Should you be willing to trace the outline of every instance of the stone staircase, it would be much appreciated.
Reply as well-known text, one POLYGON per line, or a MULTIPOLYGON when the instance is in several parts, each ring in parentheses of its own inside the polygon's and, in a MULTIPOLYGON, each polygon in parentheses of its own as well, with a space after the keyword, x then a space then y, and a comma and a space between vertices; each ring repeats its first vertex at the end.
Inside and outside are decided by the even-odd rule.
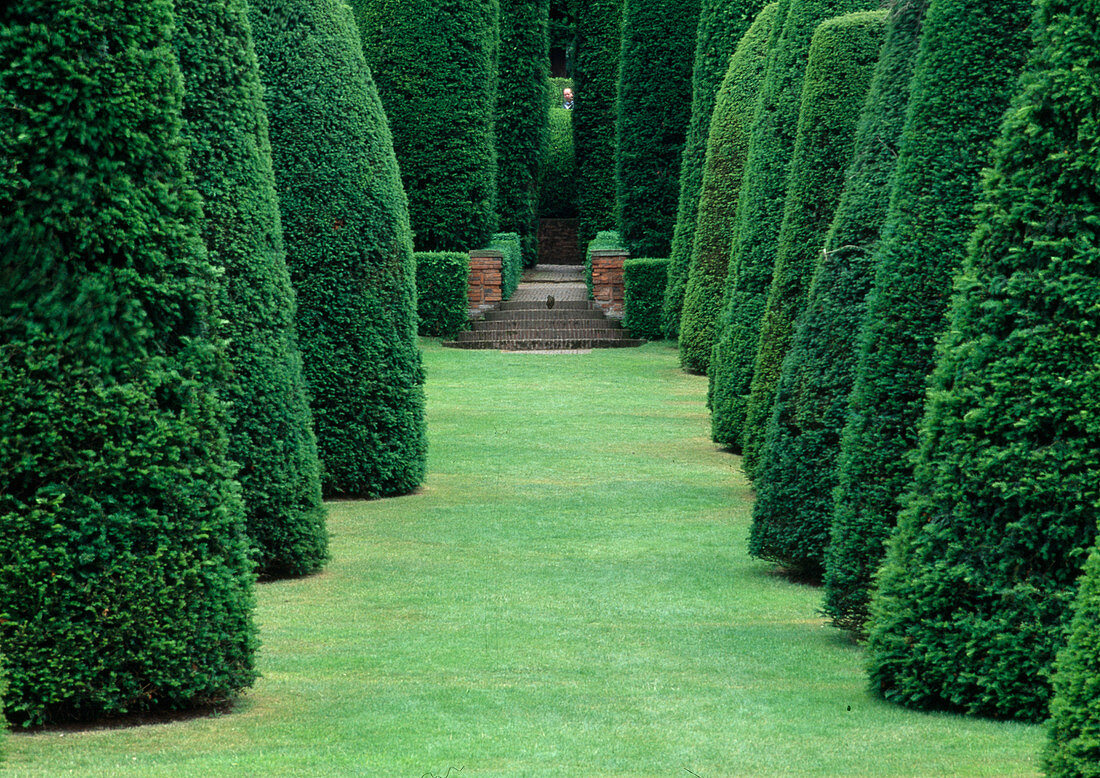
POLYGON ((583 267, 540 265, 528 271, 510 300, 502 303, 471 323, 471 329, 461 333, 452 341, 444 342, 444 346, 459 348, 528 351, 584 350, 596 348, 641 346, 645 341, 630 338, 617 321, 608 318, 597 304, 587 299, 583 267), (551 295, 554 299, 552 308, 546 304, 551 295))

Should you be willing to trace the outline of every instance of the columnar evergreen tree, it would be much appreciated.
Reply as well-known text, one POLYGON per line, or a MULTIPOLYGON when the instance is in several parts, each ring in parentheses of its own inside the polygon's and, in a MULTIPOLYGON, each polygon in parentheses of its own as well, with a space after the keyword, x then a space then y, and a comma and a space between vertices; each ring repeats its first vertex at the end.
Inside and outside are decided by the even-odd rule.
POLYGON ((765 0, 702 0, 699 15, 692 80, 691 110, 680 163, 679 197, 670 253, 669 277, 662 309, 662 326, 666 337, 675 339, 678 335, 683 301, 692 253, 709 132, 718 89, 729 67, 730 59, 765 0))
POLYGON ((500 59, 498 71, 499 96, 497 101, 495 122, 498 159, 497 198, 500 231, 520 234, 526 265, 533 265, 536 259, 538 230, 539 168, 547 144, 549 71, 548 34, 549 0, 500 0, 500 59))
POLYGON ((635 257, 667 257, 670 251, 679 187, 680 160, 691 111, 692 85, 692 64, 700 0, 624 0, 618 107, 618 145, 616 163, 617 222, 626 249, 635 257))
POLYGON ((1037 721, 1047 717, 1053 659, 1065 638, 1082 563, 1096 540, 1100 473, 1095 444, 1100 431, 1100 271, 1100 153, 1097 114, 1100 56, 1095 7, 1070 0, 1048 0, 1041 5, 1036 47, 993 154, 993 171, 986 177, 979 218, 962 271, 956 279, 948 327, 941 339, 922 423, 914 478, 874 596, 868 646, 873 686, 887 698, 918 707, 947 706, 985 715, 1037 721))
POLYGON ((705 373, 709 367, 717 320, 721 309, 731 247, 734 237, 736 213, 754 112, 766 61, 768 42, 776 23, 777 3, 771 3, 760 12, 738 46, 717 95, 709 131, 703 175, 697 210, 697 225, 692 231, 692 245, 679 328, 680 365, 686 370, 705 373))
POLYGON ((576 26, 576 49, 574 67, 575 107, 573 111, 573 127, 577 169, 578 215, 578 243, 582 252, 599 231, 611 230, 616 219, 615 165, 617 130, 618 71, 621 42, 622 0, 575 0, 576 26))
POLYGON ((745 432, 742 443, 745 471, 753 475, 758 466, 783 362, 789 347, 795 325, 803 311, 812 275, 820 260, 822 248, 844 185, 844 174, 853 156, 858 112, 850 108, 863 104, 883 40, 884 16, 857 16, 824 23, 815 33, 809 54, 798 127, 771 284, 760 324, 760 331, 746 408, 745 432))
MULTIPOLYGON (((933 0, 925 17, 891 199, 881 241, 872 258, 876 273, 861 329, 849 417, 841 437, 833 534, 846 545, 835 553, 845 559, 844 592, 834 585, 829 597, 843 597, 847 624, 857 629, 866 617, 866 605, 873 575, 882 561, 884 542, 895 525, 899 499, 912 477, 909 453, 915 446, 927 378, 933 366, 934 340, 945 324, 950 280, 959 267, 972 226, 982 167, 988 163, 993 138, 1029 46, 1027 30, 1031 15, 1030 0, 962 3, 933 0)), ((830 573, 840 579, 839 565, 830 573)))
POLYGON ((328 554, 313 420, 306 398, 295 328, 295 300, 287 269, 272 168, 269 136, 258 71, 244 0, 175 0, 177 24, 174 40, 185 85, 183 134, 190 144, 189 166, 204 204, 203 234, 212 263, 224 270, 227 288, 224 316, 234 377, 227 390, 234 416, 230 431, 230 458, 239 464, 247 528, 260 569, 269 574, 302 574, 318 570, 328 554))
POLYGON ((393 136, 393 143, 409 204, 409 215, 417 251, 460 251, 487 246, 495 227, 497 164, 494 127, 498 41, 498 0, 465 0, 443 4, 434 0, 350 0, 362 38, 362 49, 375 80, 393 136))
POLYGON ((855 359, 855 337, 872 277, 870 259, 884 219, 919 38, 920 24, 928 1, 897 0, 890 9, 884 43, 857 129, 854 159, 847 171, 845 187, 825 244, 825 252, 813 276, 804 313, 796 329, 782 372, 759 480, 759 500, 771 506, 759 509, 788 565, 799 567, 807 574, 818 574, 830 541, 839 436, 845 421, 855 359))
POLYGON ((759 468, 749 545, 750 553, 817 576, 821 573, 828 523, 818 521, 817 532, 809 532, 791 511, 791 503, 802 497, 806 484, 788 477, 799 463, 793 459, 790 447, 781 444, 781 427, 791 422, 784 410, 789 396, 785 393, 779 400, 778 417, 772 416, 770 399, 777 391, 780 370, 797 321, 802 317, 810 285, 844 182, 844 174, 853 156, 858 113, 843 109, 864 102, 883 41, 886 11, 880 10, 845 15, 822 23, 813 37, 804 84, 803 102, 773 280, 763 321, 747 416, 750 434, 767 424, 767 436, 748 434, 744 451, 747 464, 758 450, 762 463, 759 468))
POLYGON ((176 709, 228 699, 255 679, 252 575, 237 482, 226 455, 225 408, 219 392, 226 378, 223 340, 217 332, 219 281, 202 248, 200 200, 189 182, 180 131, 181 87, 177 62, 171 48, 172 4, 164 0, 129 3, 116 0, 15 0, 0 7, 0 331, 0 645, 9 686, 4 703, 9 720, 26 725, 157 709, 176 709))
POLYGON ((318 444, 324 468, 322 484, 328 494, 373 497, 406 493, 419 485, 424 475, 426 448, 423 409, 423 374, 416 336, 415 282, 406 203, 383 110, 366 65, 350 9, 337 0, 251 0, 250 12, 269 114, 275 176, 281 207, 289 270, 298 295, 298 323, 306 381, 316 422, 318 444))
POLYGON ((712 434, 716 441, 735 449, 740 448, 745 418, 745 408, 759 336, 759 325, 768 293, 782 219, 802 93, 802 84, 811 38, 816 27, 826 19, 877 5, 873 0, 780 0, 779 18, 783 20, 769 45, 768 63, 755 112, 744 181, 739 195, 737 237, 731 255, 725 307, 719 321, 708 400, 712 414, 712 434))

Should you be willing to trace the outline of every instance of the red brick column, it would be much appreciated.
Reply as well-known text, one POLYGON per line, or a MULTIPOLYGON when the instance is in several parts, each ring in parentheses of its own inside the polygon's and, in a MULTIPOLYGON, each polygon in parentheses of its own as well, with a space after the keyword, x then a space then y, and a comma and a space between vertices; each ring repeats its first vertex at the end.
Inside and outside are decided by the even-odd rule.
POLYGON ((470 250, 470 269, 468 287, 468 295, 469 315, 473 317, 499 304, 502 299, 502 252, 498 250, 470 250))
POLYGON ((624 308, 623 264, 630 255, 623 249, 599 249, 591 251, 593 296, 595 301, 608 317, 622 319, 624 308))

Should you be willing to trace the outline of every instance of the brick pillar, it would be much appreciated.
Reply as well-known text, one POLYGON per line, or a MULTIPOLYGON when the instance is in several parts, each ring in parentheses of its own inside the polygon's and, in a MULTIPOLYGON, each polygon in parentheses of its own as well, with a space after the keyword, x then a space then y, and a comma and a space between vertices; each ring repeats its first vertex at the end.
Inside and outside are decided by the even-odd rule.
POLYGON ((596 249, 591 252, 593 297, 596 302, 608 317, 622 319, 624 306, 623 263, 629 256, 625 249, 596 249))
POLYGON ((502 299, 502 252, 498 250, 470 250, 468 293, 469 316, 472 318, 499 304, 502 299))

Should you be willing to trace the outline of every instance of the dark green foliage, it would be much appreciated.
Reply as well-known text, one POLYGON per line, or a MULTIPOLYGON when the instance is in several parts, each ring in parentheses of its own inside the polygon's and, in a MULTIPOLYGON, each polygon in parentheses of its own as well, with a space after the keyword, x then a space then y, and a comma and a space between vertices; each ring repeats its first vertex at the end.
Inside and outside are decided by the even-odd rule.
POLYGON ((1100 549, 1095 548, 1085 566, 1074 606, 1074 614, 1066 647, 1059 653, 1053 678, 1053 697, 1050 707, 1051 717, 1048 743, 1043 754, 1046 774, 1055 778, 1097 778, 1100 774, 1100 691, 1097 687, 1097 680, 1100 676, 1100 549))
POLYGON ((549 90, 550 100, 548 111, 548 140, 540 170, 538 216, 554 218, 572 218, 577 216, 578 188, 578 173, 575 156, 574 128, 573 124, 575 111, 562 108, 562 90, 573 83, 566 79, 553 79, 549 90))
MULTIPOLYGON (((708 369, 715 339, 715 329, 722 306, 730 252, 734 237, 736 212, 756 101, 766 62, 768 40, 774 28, 778 3, 772 3, 762 10, 737 48, 718 93, 711 123, 698 205, 697 226, 692 230, 693 242, 679 328, 680 363, 686 370, 705 373, 708 369)), ((672 292, 666 292, 664 312, 668 312, 672 292)))
POLYGON ((0 7, 0 352, 0 646, 9 686, 4 700, 9 720, 25 725, 159 709, 178 709, 226 700, 254 681, 253 578, 235 469, 227 459, 226 409, 218 391, 227 378, 224 343, 216 329, 219 280, 202 247, 200 202, 187 177, 180 122, 182 88, 171 44, 172 6, 167 0, 141 2, 16 0, 0 7))
POLYGON ((667 337, 675 339, 678 335, 682 309, 691 260, 710 128, 718 90, 729 68, 730 60, 757 13, 764 4, 764 0, 701 0, 695 44, 695 56, 692 77, 691 111, 681 157, 678 205, 671 246, 669 279, 662 307, 662 326, 667 337))
POLYGON ((1100 479, 1096 442, 1100 429, 1100 249, 1100 158, 1097 89, 1100 84, 1100 41, 1094 9, 1073 0, 1048 0, 1041 5, 1036 48, 998 140, 966 260, 955 285, 948 326, 939 344, 919 438, 914 477, 874 595, 868 643, 872 685, 888 699, 919 707, 946 706, 984 715, 1039 721, 1047 716, 1053 659, 1065 640, 1079 574, 1096 537, 1100 479))
POLYGON ((419 333, 426 336, 451 338, 466 327, 468 315, 469 254, 455 252, 415 253, 419 333))
POLYGON ((679 186, 680 162, 691 109, 692 88, 691 73, 700 0, 623 0, 623 19, 619 85, 616 170, 617 225, 624 244, 634 256, 668 256, 674 229, 679 186))
POLYGON ((578 243, 582 247, 594 239, 598 231, 615 224, 615 165, 619 54, 620 55, 622 0, 576 0, 576 48, 574 68, 575 99, 576 105, 573 118, 577 168, 578 243))
POLYGON ((866 10, 878 4, 870 0, 780 0, 776 26, 769 42, 768 61, 754 115, 751 138, 738 205, 736 237, 731 253, 724 307, 718 322, 715 351, 711 359, 709 401, 712 414, 712 434, 716 442, 739 450, 745 426, 745 411, 759 338, 759 327, 768 294, 784 210, 791 157, 794 148, 805 67, 813 32, 822 21, 849 12, 866 10))
POLYGON ((408 203, 409 216, 417 251, 463 251, 486 245, 495 227, 497 165, 494 128, 499 0, 466 0, 444 4, 433 0, 349 0, 362 38, 362 51, 371 70, 388 119, 408 203))
POLYGON ((204 204, 203 234, 212 263, 224 270, 228 293, 223 315, 234 377, 226 392, 233 411, 229 455, 239 465, 247 528, 259 569, 266 574, 295 575, 317 571, 327 557, 327 538, 312 417, 307 403, 295 328, 295 299, 286 265, 271 160, 271 151, 257 65, 244 0, 175 0, 177 27, 174 39, 185 86, 183 135, 190 141, 189 165, 204 204))
POLYGON ((639 258, 626 260, 623 267, 624 299, 624 310, 623 325, 633 337, 653 340, 662 338, 661 321, 661 313, 668 273, 669 262, 668 258, 639 258))
MULTIPOLYGON (((858 111, 851 108, 863 104, 883 40, 885 12, 875 11, 841 17, 821 24, 813 38, 803 84, 803 98, 771 284, 760 325, 760 333, 746 408, 745 431, 742 442, 745 471, 753 476, 758 468, 782 367, 796 324, 804 310, 811 279, 821 259, 822 249, 844 185, 844 175, 853 157, 858 111)), ((764 513, 757 512, 758 519, 772 509, 764 507, 764 513)), ((770 544, 764 540, 758 551, 770 544)))
POLYGON ((618 232, 613 230, 599 231, 596 236, 588 243, 586 251, 585 266, 585 275, 587 288, 589 297, 593 295, 592 274, 592 252, 595 250, 618 249, 622 249, 622 243, 618 232))
POLYGON ((520 234, 526 266, 536 262, 538 230, 539 168, 547 141, 548 107, 546 96, 549 86, 548 22, 549 0, 500 0, 500 54, 495 124, 498 161, 497 193, 498 229, 520 234))
POLYGON ((422 481, 426 449, 423 413, 423 376, 416 336, 415 280, 405 200, 382 107, 365 63, 350 10, 337 0, 251 0, 250 9, 270 120, 276 182, 280 199, 288 264, 299 299, 298 320, 306 380, 315 417, 325 493, 371 497, 408 493, 422 481))
POLYGON ((860 331, 849 417, 841 437, 834 525, 844 538, 846 622, 857 629, 864 619, 872 577, 881 563, 885 541, 895 525, 899 498, 912 480, 909 452, 916 446, 916 430, 923 406, 927 377, 933 366, 935 339, 944 326, 951 278, 961 264, 967 239, 974 226, 974 204, 978 196, 981 168, 988 163, 993 138, 1027 51, 1031 4, 1026 0, 968 3, 932 1, 926 14, 886 223, 872 259, 875 276, 860 331))
POLYGON ((875 270, 871 261, 885 218, 922 24, 929 1, 898 0, 892 7, 884 46, 857 134, 856 155, 826 245, 826 253, 814 279, 806 316, 795 335, 791 368, 784 371, 778 403, 786 420, 779 422, 793 461, 786 478, 819 485, 811 492, 804 490, 789 506, 798 521, 815 532, 822 521, 827 538, 825 557, 825 609, 837 627, 856 628, 862 623, 869 577, 858 560, 869 558, 862 548, 867 541, 857 528, 834 522, 834 493, 837 483, 837 459, 855 372, 858 333, 875 270), (857 591, 854 621, 848 602, 852 590, 857 591))
POLYGON ((520 236, 515 233, 495 233, 487 248, 502 251, 502 296, 505 301, 511 297, 518 285, 523 271, 522 245, 520 236))

